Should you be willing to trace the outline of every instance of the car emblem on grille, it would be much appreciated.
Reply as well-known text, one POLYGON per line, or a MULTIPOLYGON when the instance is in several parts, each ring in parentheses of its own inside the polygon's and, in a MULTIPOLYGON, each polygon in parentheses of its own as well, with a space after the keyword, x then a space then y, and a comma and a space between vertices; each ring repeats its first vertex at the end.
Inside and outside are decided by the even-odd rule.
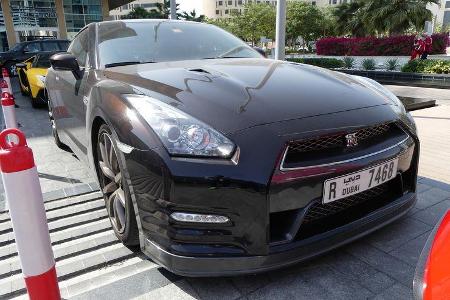
POLYGON ((356 133, 351 133, 353 134, 349 134, 345 135, 346 142, 346 146, 349 147, 354 147, 358 145, 358 139, 356 133))

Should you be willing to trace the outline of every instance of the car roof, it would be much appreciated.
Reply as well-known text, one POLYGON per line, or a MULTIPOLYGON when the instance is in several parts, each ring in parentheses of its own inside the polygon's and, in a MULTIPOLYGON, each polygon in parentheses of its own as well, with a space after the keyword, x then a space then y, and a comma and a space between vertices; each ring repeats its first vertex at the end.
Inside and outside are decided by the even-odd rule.
POLYGON ((207 26, 207 23, 203 23, 199 22, 182 20, 160 19, 122 19, 120 20, 113 20, 109 21, 95 22, 95 24, 102 25, 100 24, 115 23, 120 23, 118 22, 125 23, 159 23, 163 22, 170 23, 189 23, 202 24, 206 24, 207 26))
POLYGON ((70 42, 69 40, 65 39, 35 39, 37 40, 27 41, 20 42, 20 44, 27 44, 35 42, 50 42, 54 41, 59 42, 70 42))

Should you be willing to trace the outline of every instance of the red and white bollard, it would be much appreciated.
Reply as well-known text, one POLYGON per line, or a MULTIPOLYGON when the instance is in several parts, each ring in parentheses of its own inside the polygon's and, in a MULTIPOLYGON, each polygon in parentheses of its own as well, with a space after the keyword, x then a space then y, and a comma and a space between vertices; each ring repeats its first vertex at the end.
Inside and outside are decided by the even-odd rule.
POLYGON ((57 279, 54 260, 42 194, 37 171, 34 161, 32 150, 27 145, 25 136, 20 130, 11 128, 0 132, 0 167, 6 196, 9 206, 10 215, 23 274, 30 299, 46 300, 61 299, 57 279), (8 136, 15 135, 18 144, 10 142, 8 136))
POLYGON ((13 95, 7 92, 3 92, 1 96, 1 102, 5 123, 5 127, 8 128, 18 128, 18 125, 15 112, 15 101, 13 95))
POLYGON ((12 88, 10 78, 9 72, 6 68, 2 68, 2 73, 3 79, 6 83, 6 87, 4 88, 2 88, 2 92, 6 91, 7 92, 10 94, 12 94, 12 88))
POLYGON ((7 92, 9 91, 9 87, 7 83, 4 79, 0 79, 0 87, 2 94, 3 92, 7 92))

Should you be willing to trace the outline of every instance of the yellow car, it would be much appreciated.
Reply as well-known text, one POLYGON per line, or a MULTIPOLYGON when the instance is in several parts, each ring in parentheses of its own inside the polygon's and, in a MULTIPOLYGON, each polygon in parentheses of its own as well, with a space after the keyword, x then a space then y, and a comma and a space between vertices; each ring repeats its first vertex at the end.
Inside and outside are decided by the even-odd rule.
POLYGON ((49 58, 56 53, 52 52, 53 53, 40 53, 26 60, 22 63, 16 63, 16 71, 19 78, 20 88, 22 95, 27 95, 31 97, 31 103, 34 108, 38 107, 42 104, 47 104, 47 98, 45 90, 45 80, 50 63, 49 58))

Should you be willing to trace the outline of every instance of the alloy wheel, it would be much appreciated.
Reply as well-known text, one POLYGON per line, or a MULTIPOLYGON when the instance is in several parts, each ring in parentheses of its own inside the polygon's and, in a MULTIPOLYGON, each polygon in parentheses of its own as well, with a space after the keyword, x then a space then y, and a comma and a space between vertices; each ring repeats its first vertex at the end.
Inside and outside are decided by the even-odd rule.
POLYGON ((101 180, 102 182, 102 190, 105 197, 106 205, 110 220, 115 230, 121 235, 125 231, 127 222, 126 217, 126 202, 125 195, 122 183, 122 175, 119 164, 116 151, 113 144, 111 136, 106 132, 102 132, 99 136, 97 147, 98 157, 98 162, 101 180))

